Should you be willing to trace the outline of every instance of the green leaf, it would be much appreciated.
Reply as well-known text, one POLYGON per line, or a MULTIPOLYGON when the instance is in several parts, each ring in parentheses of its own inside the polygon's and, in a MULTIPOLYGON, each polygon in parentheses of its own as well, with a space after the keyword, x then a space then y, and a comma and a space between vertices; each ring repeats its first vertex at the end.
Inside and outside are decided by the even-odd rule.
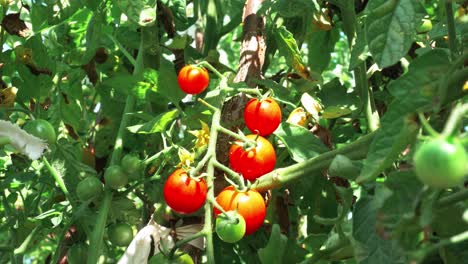
POLYGON ((338 78, 334 78, 334 79, 327 83, 323 85, 322 90, 318 94, 318 96, 321 100, 324 107, 322 113, 322 117, 328 119, 332 119, 347 115, 358 109, 357 108, 360 103, 359 99, 355 93, 348 93, 346 88, 342 85, 338 78))
POLYGON ((407 73, 398 79, 390 83, 388 88, 391 94, 397 99, 390 104, 387 111, 381 120, 381 127, 372 142, 360 176, 356 181, 361 182, 373 179, 380 173, 394 162, 407 145, 413 142, 417 133, 418 125, 408 116, 421 108, 427 106, 433 101, 433 97, 437 92, 439 81, 445 73, 444 69, 450 66, 446 53, 440 50, 434 50, 419 57, 412 62, 407 73))
POLYGON ((366 264, 383 263, 393 263, 391 264, 407 263, 404 253, 405 253, 399 246, 396 240, 386 240, 379 236, 379 235, 376 231, 376 223, 377 211, 379 204, 376 197, 363 196, 355 205, 353 212, 353 236, 356 241, 362 245, 363 252, 355 256, 358 263, 366 264))
POLYGON ((304 63, 302 59, 303 56, 301 55, 296 41, 294 38, 293 34, 289 31, 283 26, 281 26, 274 31, 277 44, 278 44, 278 48, 280 55, 285 57, 287 65, 291 67, 303 78, 307 80, 313 81, 315 79, 311 77, 311 72, 307 68, 304 63))
POLYGON ((331 30, 325 31, 320 31, 312 32, 309 36, 307 40, 309 50, 308 55, 308 66, 312 69, 317 72, 322 72, 326 69, 330 62, 331 58, 331 54, 334 50, 336 42, 339 40, 339 32, 336 27, 331 30))
POLYGON ((272 230, 270 238, 266 247, 258 250, 258 254, 261 261, 261 263, 265 264, 274 263, 283 258, 285 248, 288 240, 286 236, 281 233, 280 228, 278 224, 274 224, 272 227, 272 230))
POLYGON ((164 131, 165 130, 167 125, 173 121, 178 115, 179 114, 178 110, 173 110, 168 112, 159 115, 152 120, 146 123, 132 126, 127 128, 131 133, 146 134, 150 134, 164 131))
POLYGON ((423 187, 421 183, 416 177, 412 171, 397 171, 390 174, 383 185, 379 185, 376 189, 376 196, 384 197, 384 201, 378 210, 378 219, 376 223, 377 228, 391 234, 391 236, 407 249, 412 248, 416 248, 421 239, 422 229, 416 217, 415 213, 420 200, 415 198, 420 194, 423 187))
POLYGON ((59 109, 61 118, 63 121, 65 123, 72 126, 75 131, 78 131, 80 127, 81 111, 82 113, 81 108, 77 101, 72 98, 68 98, 67 100, 62 96, 61 95, 60 100, 59 109))
POLYGON ((304 15, 306 12, 310 12, 310 9, 313 9, 314 7, 311 2, 312 1, 304 0, 279 0, 277 4, 276 8, 281 16, 287 18, 293 17, 300 16, 304 15))
POLYGON ((307 130, 306 128, 288 123, 283 122, 274 133, 286 146, 292 157, 296 162, 300 162, 314 157, 322 153, 327 151, 328 149, 319 139, 315 137, 313 133, 307 130))
POLYGON ((435 49, 415 59, 410 65, 407 73, 389 84, 388 89, 393 96, 402 101, 410 101, 414 103, 414 107, 407 109, 413 111, 425 104, 432 102, 433 98, 437 93, 439 81, 446 74, 446 70, 450 65, 449 58, 447 52, 441 49, 435 49))
POLYGON ((118 5, 122 11, 127 16, 129 20, 141 26, 148 26, 153 25, 156 19, 156 8, 155 1, 131 0, 119 0, 118 5), (152 5, 149 4, 152 2, 152 5))
POLYGON ((121 73, 122 74, 115 75, 111 77, 104 80, 103 79, 102 85, 109 86, 107 87, 113 88, 122 93, 127 95, 131 93, 131 92, 138 83, 141 78, 137 76, 134 75, 121 73))
POLYGON ((14 85, 19 88, 17 94, 17 100, 27 102, 31 98, 39 99, 44 96, 48 94, 52 85, 52 78, 48 75, 41 74, 39 75, 32 74, 29 68, 22 64, 19 64, 17 70, 21 78, 21 82, 14 85))
MULTIPOLYGON (((161 94, 170 100, 173 104, 178 104, 180 100, 186 96, 182 91, 178 85, 177 79, 177 75, 175 71, 174 64, 171 62, 161 57, 159 72, 157 76, 157 83, 152 82, 154 86, 152 89, 156 89, 156 92, 161 94)), ((153 76, 152 80, 156 81, 156 76, 153 76)))
POLYGON ((416 36, 416 30, 425 12, 419 0, 370 0, 366 8, 368 14, 365 25, 369 49, 379 67, 383 68, 394 64, 407 53, 416 36))
POLYGON ((409 106, 398 101, 396 101, 390 105, 389 109, 382 120, 382 126, 378 131, 370 146, 367 158, 364 161, 364 165, 360 175, 356 180, 359 183, 375 179, 381 172, 392 165, 394 161, 398 158, 400 154, 407 146, 415 141, 419 126, 412 118, 406 116, 406 112, 409 106))
POLYGON ((361 168, 361 164, 356 161, 353 161, 343 155, 337 155, 332 161, 329 167, 328 171, 330 176, 336 176, 351 180, 355 180, 359 174, 361 168))

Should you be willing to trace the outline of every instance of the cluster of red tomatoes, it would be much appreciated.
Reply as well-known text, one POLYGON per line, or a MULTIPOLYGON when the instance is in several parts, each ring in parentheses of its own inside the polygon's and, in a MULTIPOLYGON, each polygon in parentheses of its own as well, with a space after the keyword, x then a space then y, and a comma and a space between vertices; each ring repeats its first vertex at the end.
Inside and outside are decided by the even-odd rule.
MULTIPOLYGON (((273 146, 265 137, 273 133, 278 127, 281 121, 281 109, 274 99, 266 98, 261 100, 251 99, 247 104, 244 111, 244 120, 247 127, 252 133, 246 136, 250 143, 238 141, 232 144, 229 154, 229 164, 232 169, 242 175, 244 179, 252 181, 273 170, 276 162, 276 154, 273 146)), ((216 217, 216 231, 219 237, 224 241, 232 243, 239 241, 243 236, 251 234, 261 227, 266 215, 266 204, 260 193, 253 189, 241 191, 231 185, 220 192, 216 198, 216 201, 226 214, 214 207, 214 213, 216 217)), ((192 179, 186 170, 181 168, 174 171, 168 178, 164 187, 164 196, 166 202, 174 211, 185 214, 194 213, 205 204, 208 190, 206 182, 203 178, 199 179, 192 179)), ((207 88, 209 83, 209 75, 205 69, 192 65, 187 65, 180 70, 178 77, 178 82, 182 91, 189 94, 199 94, 207 88)))

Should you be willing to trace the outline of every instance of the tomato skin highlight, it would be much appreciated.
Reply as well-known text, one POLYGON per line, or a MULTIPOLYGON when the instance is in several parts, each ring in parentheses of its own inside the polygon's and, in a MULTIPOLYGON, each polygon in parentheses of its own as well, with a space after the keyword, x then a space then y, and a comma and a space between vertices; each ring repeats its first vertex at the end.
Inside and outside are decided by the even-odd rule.
POLYGON ((262 136, 267 136, 273 133, 278 127, 281 122, 282 115, 281 113, 281 109, 277 102, 272 98, 268 98, 260 100, 254 98, 249 101, 246 106, 244 110, 244 118, 247 128, 253 133, 257 133, 262 136))
MULTIPOLYGON (((276 154, 274 148, 268 140, 260 136, 256 139, 257 146, 246 151, 240 144, 243 144, 239 141, 233 144, 230 149, 229 156, 230 167, 235 171, 242 174, 245 179, 252 181, 265 174, 270 172, 274 169, 276 162, 276 154)), ((247 135, 246 137, 251 140, 254 141, 257 135, 247 135)))
POLYGON ((205 180, 201 179, 198 181, 189 177, 188 173, 183 169, 178 168, 167 179, 163 189, 165 201, 170 208, 179 213, 186 214, 190 214, 195 212, 203 206, 206 200, 207 192, 207 185, 205 180))
POLYGON ((178 75, 178 82, 180 89, 184 92, 188 94, 197 94, 201 93, 208 87, 209 83, 209 76, 208 71, 204 68, 193 65, 185 65, 180 71, 178 75))
MULTIPOLYGON (((237 192, 233 186, 228 186, 218 194, 216 198, 216 202, 226 211, 237 210, 238 213, 243 216, 246 223, 246 228, 245 235, 249 235, 253 233, 260 228, 263 224, 266 214, 266 207, 265 202, 262 196, 257 191, 252 189, 245 192, 237 192)), ((221 212, 214 207, 214 213, 217 217, 221 212)))
POLYGON ((229 243, 233 243, 237 242, 242 239, 245 234, 246 228, 246 224, 245 220, 242 215, 233 210, 226 212, 227 216, 223 214, 218 215, 216 219, 216 225, 215 230, 219 238, 223 241, 229 243))
POLYGON ((133 239, 133 230, 132 228, 129 224, 125 223, 118 223, 111 225, 107 230, 110 242, 115 245, 121 247, 125 247, 129 245, 133 239))
POLYGON ((53 127, 48 121, 41 119, 37 119, 30 121, 24 126, 24 130, 30 134, 31 134, 39 138, 44 140, 50 145, 55 143, 56 141, 56 135, 55 131, 53 127))
POLYGON ((436 138, 422 144, 415 153, 414 158, 414 166, 417 177, 424 183, 429 186, 436 188, 449 188, 463 183, 464 176, 468 174, 468 156, 462 144, 456 139, 448 139, 442 137, 436 138))

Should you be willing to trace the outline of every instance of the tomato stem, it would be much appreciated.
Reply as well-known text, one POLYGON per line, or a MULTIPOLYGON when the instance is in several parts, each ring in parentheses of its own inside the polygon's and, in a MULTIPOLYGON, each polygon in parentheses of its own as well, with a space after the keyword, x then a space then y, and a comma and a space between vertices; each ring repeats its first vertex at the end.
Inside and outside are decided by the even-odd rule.
POLYGON ((454 20, 454 16, 452 6, 452 1, 446 0, 445 3, 445 10, 447 22, 448 34, 449 48, 451 53, 451 57, 453 61, 454 60, 458 54, 455 24, 454 20))
POLYGON ((170 147, 165 148, 157 153, 150 157, 149 157, 143 161, 143 163, 145 167, 152 163, 154 161, 160 158, 160 157, 164 157, 166 155, 175 148, 172 146, 168 146, 170 147))
POLYGON ((226 87, 223 89, 227 92, 241 93, 252 94, 258 96, 258 97, 262 97, 262 94, 258 88, 240 88, 230 87, 226 87))
POLYGON ((196 167, 191 169, 189 173, 189 175, 191 178, 196 177, 200 170, 202 169, 212 156, 212 154, 211 152, 207 152, 200 162, 198 163, 196 167))
POLYGON ((458 202, 467 200, 468 198, 468 189, 464 189, 460 191, 459 191, 441 198, 438 201, 436 205, 436 207, 440 208, 452 205, 458 202))
POLYGON ((43 155, 42 160, 45 165, 47 169, 52 175, 54 179, 68 200, 72 206, 74 205, 73 201, 74 200, 70 198, 69 192, 59 172, 52 167, 45 156, 44 157, 43 155))
POLYGON ((328 167, 336 155, 340 154, 346 156, 351 159, 360 159, 366 157, 370 144, 375 136, 376 132, 372 132, 349 144, 337 149, 323 153, 315 157, 299 163, 283 168, 279 168, 258 178, 256 182, 252 186, 252 188, 260 192, 280 187, 293 181, 306 176, 310 177, 312 173, 328 167))
POLYGON ((8 112, 21 112, 28 115, 29 116, 31 120, 35 120, 35 118, 31 111, 27 110, 29 109, 15 108, 5 108, 7 109, 3 109, 3 111, 8 112))
POLYGON ((238 190, 242 192, 246 190, 246 187, 242 176, 238 173, 229 168, 221 163, 215 159, 212 159, 211 161, 213 165, 217 168, 222 170, 223 171, 232 179, 237 183, 237 186, 238 190))
POLYGON ((442 133, 443 135, 448 137, 454 134, 458 127, 460 122, 466 113, 468 113, 468 103, 466 104, 458 104, 452 111, 445 125, 444 129, 442 133))
POLYGON ((247 143, 254 147, 257 145, 256 141, 251 140, 246 137, 246 136, 235 133, 230 130, 223 127, 223 126, 220 125, 215 128, 216 129, 221 132, 228 135, 245 143, 247 143))
POLYGON ((176 242, 173 248, 172 248, 167 256, 171 260, 174 256, 178 248, 179 248, 185 244, 186 244, 196 239, 206 235, 206 233, 204 229, 202 229, 202 230, 190 236, 176 242))
POLYGON ((432 136, 435 137, 439 136, 439 133, 435 130, 434 130, 425 117, 423 113, 419 112, 418 111, 418 116, 421 123, 426 131, 427 132, 432 136))
POLYGON ((216 199, 213 198, 215 197, 211 197, 207 199, 209 203, 210 203, 224 215, 227 217, 229 217, 229 216, 225 210, 217 203, 216 199))
POLYGON ((201 103, 209 108, 214 111, 215 111, 218 109, 201 98, 196 99, 201 103))
POLYGON ((209 63, 207 61, 203 61, 199 63, 198 62, 197 66, 202 66, 207 68, 217 75, 220 79, 225 79, 227 78, 223 75, 214 67, 209 63))

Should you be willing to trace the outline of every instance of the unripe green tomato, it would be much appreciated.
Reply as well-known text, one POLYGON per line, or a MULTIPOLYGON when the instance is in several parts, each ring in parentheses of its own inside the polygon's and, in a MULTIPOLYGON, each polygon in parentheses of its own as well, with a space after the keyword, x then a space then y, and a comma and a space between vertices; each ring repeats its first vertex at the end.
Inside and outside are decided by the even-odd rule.
POLYGON ((425 33, 430 31, 431 29, 432 31, 432 23, 430 19, 422 19, 422 24, 417 28, 417 32, 420 33, 425 33))
POLYGON ((118 189, 125 186, 128 182, 128 178, 127 174, 123 171, 121 167, 117 165, 112 165, 107 168, 104 174, 104 178, 107 186, 114 189, 118 189))
POLYGON ((171 259, 162 254, 161 252, 155 255, 149 260, 148 264, 194 264, 193 260, 189 255, 185 253, 181 253, 180 251, 176 251, 175 256, 171 259))
POLYGON ((37 119, 30 121, 24 126, 24 130, 30 134, 31 134, 41 139, 46 141, 49 145, 54 144, 56 141, 56 135, 55 131, 53 127, 48 121, 41 119, 37 119))
POLYGON ((103 186, 100 180, 96 177, 91 176, 86 178, 78 183, 78 185, 76 191, 78 198, 82 201, 86 201, 97 196, 98 195, 103 192, 103 186))
POLYGON ((114 224, 109 227, 107 232, 109 237, 110 242, 115 246, 124 247, 128 246, 131 242, 133 238, 133 230, 131 226, 129 224, 125 223, 117 223, 115 224, 114 224))
POLYGON ((219 214, 216 219, 216 226, 215 230, 221 240, 228 243, 233 243, 237 242, 243 238, 245 234, 246 228, 246 223, 244 218, 240 214, 235 211, 227 211, 227 215, 219 214))
POLYGON ((414 166, 417 177, 424 183, 429 186, 436 188, 449 188, 463 183, 463 180, 468 171, 468 156, 462 144, 455 138, 450 138, 438 137, 424 143, 418 148, 414 156, 414 166))
POLYGON ((142 162, 136 155, 132 154, 127 154, 122 158, 121 162, 121 166, 123 170, 127 173, 130 180, 136 180, 140 178, 142 171, 142 162))
POLYGON ((67 259, 69 264, 78 264, 85 263, 87 259, 88 251, 88 246, 85 244, 79 243, 81 244, 76 244, 71 247, 68 251, 67 255, 67 259))

